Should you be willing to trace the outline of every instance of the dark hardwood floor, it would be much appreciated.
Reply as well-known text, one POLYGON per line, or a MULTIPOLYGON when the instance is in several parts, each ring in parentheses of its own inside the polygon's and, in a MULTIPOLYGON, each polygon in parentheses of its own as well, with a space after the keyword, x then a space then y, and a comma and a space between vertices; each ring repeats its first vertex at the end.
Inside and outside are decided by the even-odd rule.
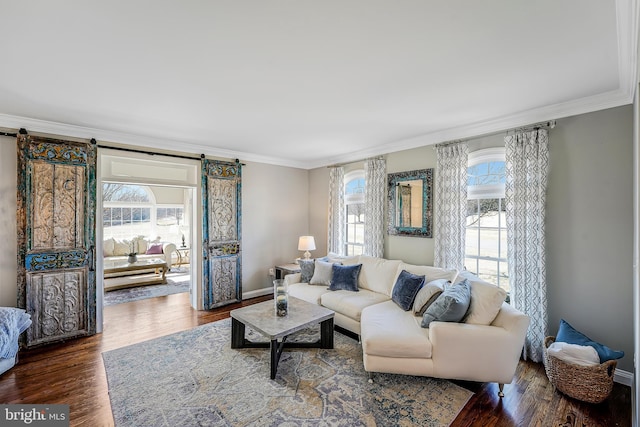
MULTIPOLYGON (((106 307, 104 311, 105 323, 103 333, 91 337, 73 340, 65 343, 27 351, 21 351, 18 365, 0 377, 0 403, 70 404, 72 426, 109 426, 113 423, 105 373, 101 353, 106 351, 192 328, 199 325, 227 318, 232 309, 271 298, 262 297, 206 312, 198 312, 190 308, 187 293, 106 307)), ((452 425, 461 426, 631 426, 631 399, 630 388, 616 384, 612 394, 603 404, 593 405, 579 402, 555 392, 547 379, 542 365, 528 362, 520 362, 513 384, 505 386, 505 397, 501 400, 497 395, 497 384, 455 382, 475 393, 452 425)))

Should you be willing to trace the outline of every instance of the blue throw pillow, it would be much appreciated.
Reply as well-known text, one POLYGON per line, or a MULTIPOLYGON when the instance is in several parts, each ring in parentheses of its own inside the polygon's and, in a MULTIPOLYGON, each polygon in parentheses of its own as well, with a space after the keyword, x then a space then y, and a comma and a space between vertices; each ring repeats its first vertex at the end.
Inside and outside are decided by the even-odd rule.
POLYGON ((425 276, 421 276, 413 274, 404 270, 402 270, 397 279, 392 292, 392 300, 401 308, 405 311, 409 311, 412 307, 417 294, 424 284, 425 280, 425 276))
POLYGON ((300 283, 309 283, 314 274, 315 266, 315 260, 302 260, 301 258, 298 262, 301 272, 301 276, 300 283))
POLYGON ((333 264, 332 271, 332 276, 329 288, 332 291, 339 290, 358 291, 358 279, 362 264, 352 265, 346 266, 338 264, 333 264))
POLYGON ((469 282, 466 278, 464 281, 458 284, 447 287, 443 293, 428 307, 423 316, 421 324, 422 328, 428 328, 431 322, 435 321, 452 322, 458 322, 462 320, 469 309, 471 297, 471 291, 469 282))
POLYGON ((611 349, 604 345, 594 341, 587 337, 587 336, 576 330, 567 322, 563 319, 561 319, 559 329, 555 341, 585 346, 592 346, 597 352, 600 359, 600 363, 603 363, 609 360, 619 359, 624 356, 624 351, 616 351, 611 349))

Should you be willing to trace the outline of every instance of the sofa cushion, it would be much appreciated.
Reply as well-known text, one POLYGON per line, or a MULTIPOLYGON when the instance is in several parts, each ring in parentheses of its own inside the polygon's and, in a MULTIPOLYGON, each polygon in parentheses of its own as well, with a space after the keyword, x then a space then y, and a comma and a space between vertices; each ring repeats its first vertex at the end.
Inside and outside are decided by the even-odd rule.
POLYGON ((154 244, 149 245, 145 252, 145 254, 163 254, 163 245, 154 243, 154 244))
POLYGON ((401 262, 394 277, 394 282, 403 269, 413 274, 425 276, 425 284, 437 279, 445 279, 453 283, 458 275, 458 271, 454 269, 445 269, 437 267, 409 264, 401 262))
POLYGON ((418 292, 415 298, 413 309, 414 315, 422 317, 427 308, 431 305, 444 290, 449 281, 446 279, 436 279, 424 285, 418 292))
POLYGON ((309 283, 314 274, 315 266, 315 260, 309 260, 299 259, 298 263, 300 267, 301 275, 300 282, 305 283, 309 283))
POLYGON ((333 263, 316 260, 314 268, 314 272, 309 284, 314 285, 318 285, 329 286, 331 282, 332 269, 333 263))
POLYGON ((362 265, 360 264, 345 266, 338 264, 333 264, 332 269, 332 275, 329 288, 331 291, 344 290, 358 292, 358 279, 362 265))
POLYGON ((359 287, 387 295, 389 297, 391 297, 393 285, 395 284, 398 274, 396 274, 398 267, 402 262, 398 260, 389 260, 363 255, 359 257, 362 268, 359 280, 359 287))
POLYGON ((321 297, 321 305, 359 322, 362 310, 368 306, 389 300, 386 295, 364 289, 360 289, 359 293, 342 290, 324 293, 321 297))
POLYGON ((507 294, 505 290, 483 280, 467 271, 461 271, 454 286, 465 280, 469 281, 471 292, 471 303, 466 317, 463 321, 470 324, 489 325, 493 322, 506 298, 507 294))
POLYGON ((293 297, 298 298, 311 303, 321 305, 321 295, 331 292, 326 287, 322 286, 316 286, 310 285, 306 283, 295 283, 289 285, 288 289, 289 295, 293 297))
POLYGON ((420 318, 416 318, 412 313, 403 311, 392 301, 382 303, 363 308, 361 324, 361 335, 363 350, 367 355, 374 355, 383 357, 406 358, 432 358, 432 347, 429 337, 429 331, 420 327, 420 318))
POLYGON ((592 347, 597 351, 601 364, 609 360, 619 359, 624 356, 624 351, 616 351, 611 349, 605 345, 594 341, 574 328, 567 322, 563 319, 561 319, 559 328, 556 339, 556 342, 566 342, 566 343, 592 347))
POLYGON ((424 284, 425 280, 424 276, 415 275, 404 270, 403 270, 398 277, 394 285, 392 292, 392 300, 401 308, 405 311, 409 311, 412 307, 417 294, 420 289, 424 284))
POLYGON ((103 247, 103 256, 106 257, 114 256, 115 239, 111 238, 104 240, 103 247))
POLYGON ((431 322, 435 321, 452 322, 459 322, 464 318, 470 305, 471 295, 471 290, 468 280, 466 280, 456 285, 447 287, 443 293, 437 298, 435 302, 426 309, 421 324, 422 328, 428 328, 431 322))

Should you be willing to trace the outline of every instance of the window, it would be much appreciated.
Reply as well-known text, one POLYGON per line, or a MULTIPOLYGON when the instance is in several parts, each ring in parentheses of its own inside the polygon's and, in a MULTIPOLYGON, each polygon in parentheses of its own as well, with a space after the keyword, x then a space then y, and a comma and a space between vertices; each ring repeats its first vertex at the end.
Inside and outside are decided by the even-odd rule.
POLYGON ((507 239, 504 196, 505 190, 505 159, 504 148, 492 148, 477 151, 469 154, 468 180, 468 196, 466 230, 465 268, 478 275, 482 279, 497 285, 510 292, 507 259, 507 239))
POLYGON ((129 239, 134 236, 140 235, 151 236, 152 228, 152 217, 155 200, 152 193, 149 188, 143 186, 112 183, 103 183, 103 230, 105 238, 129 239))
POLYGON ((181 244, 183 235, 188 234, 189 228, 184 219, 184 205, 157 204, 153 193, 149 187, 137 185, 113 183, 103 183, 103 232, 105 238, 130 239, 135 236, 143 235, 152 239, 160 236, 162 240, 181 244))
POLYGON ((354 255, 362 255, 364 246, 364 193, 365 187, 364 170, 357 170, 346 174, 344 179, 345 185, 344 191, 346 215, 345 254, 349 256, 354 255))

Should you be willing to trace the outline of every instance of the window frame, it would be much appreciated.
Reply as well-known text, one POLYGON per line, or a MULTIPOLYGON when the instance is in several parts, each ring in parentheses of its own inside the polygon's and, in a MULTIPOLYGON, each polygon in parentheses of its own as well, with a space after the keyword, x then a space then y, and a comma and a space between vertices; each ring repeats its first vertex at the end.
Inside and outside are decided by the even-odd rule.
POLYGON ((360 253, 363 253, 364 249, 364 235, 362 243, 357 241, 352 242, 348 240, 349 233, 348 232, 350 223, 355 226, 361 224, 364 228, 364 219, 360 222, 349 223, 348 206, 352 205, 361 204, 363 209, 365 204, 365 196, 364 192, 366 187, 365 174, 364 169, 358 169, 344 174, 344 186, 343 190, 344 202, 344 215, 345 220, 344 229, 344 252, 346 256, 355 255, 355 253, 350 253, 349 248, 352 247, 360 247, 361 249, 360 253), (347 187, 349 183, 355 180, 359 180, 360 179, 364 180, 364 186, 361 192, 351 194, 347 194, 347 187))
MULTIPOLYGON (((474 271, 478 274, 480 261, 490 261, 496 263, 496 285, 501 287, 500 279, 501 275, 501 263, 506 264, 508 269, 508 260, 505 247, 502 251, 501 237, 501 233, 507 233, 506 224, 502 224, 501 218, 499 213, 497 227, 482 227, 480 221, 472 228, 466 226, 466 232, 472 230, 477 231, 477 255, 469 255, 465 249, 465 259, 473 259, 475 263, 474 271), (481 230, 490 230, 498 232, 498 257, 488 256, 483 256, 481 252, 481 230)), ((477 201, 489 199, 497 199, 498 203, 498 212, 502 211, 505 201, 505 183, 499 184, 467 185, 467 201, 477 201)), ((484 163, 495 162, 505 162, 505 147, 492 147, 471 152, 468 156, 468 168, 484 163)), ((479 211, 479 204, 476 209, 479 211)))

